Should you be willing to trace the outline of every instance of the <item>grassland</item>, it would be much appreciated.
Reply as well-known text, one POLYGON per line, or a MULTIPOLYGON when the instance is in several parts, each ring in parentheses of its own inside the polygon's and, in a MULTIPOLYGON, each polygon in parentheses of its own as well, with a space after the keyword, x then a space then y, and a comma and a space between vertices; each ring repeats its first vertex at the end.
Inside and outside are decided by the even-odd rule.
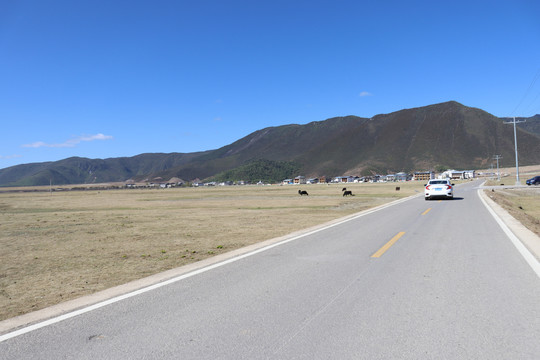
MULTIPOLYGON (((43 192, 0 192, 0 320, 33 311, 163 271, 198 261, 215 255, 313 226, 373 207, 400 198, 423 192, 421 181, 395 184, 346 184, 347 188, 353 191, 355 197, 341 197, 342 185, 270 186, 249 186, 130 190, 104 190, 43 192), (310 195, 300 197, 297 192, 299 188, 307 190, 310 195)), ((517 189, 499 189, 487 193, 531 230, 540 235, 540 186, 517 189)), ((490 185, 511 184, 515 177, 510 168, 500 170, 505 175, 501 182, 491 181, 490 185)), ((524 170, 522 182, 532 174, 540 173, 540 166, 524 170)))
POLYGON ((144 190, 106 190, 43 192, 18 192, 0 193, 0 320, 12 317, 85 295, 258 242, 280 236, 354 213, 400 198, 422 192, 422 183, 410 182, 399 184, 401 191, 395 191, 396 184, 347 184, 347 188, 353 191, 354 197, 341 197, 341 185, 311 185, 301 187, 309 192, 309 196, 298 196, 298 186, 248 186, 187 188, 144 190))
POLYGON ((528 228, 539 236, 540 236, 540 187, 531 187, 528 188, 498 189, 494 191, 486 191, 489 197, 500 205, 515 218, 528 228))
MULTIPOLYGON (((486 190, 487 195, 500 205, 515 218, 530 230, 540 236, 540 186, 528 186, 526 187, 520 187, 498 188, 492 191, 486 190)), ((514 185, 516 181, 515 168, 506 168, 499 171, 503 175, 500 181, 493 179, 486 182, 488 186, 514 185)), ((520 168, 520 181, 524 186, 526 179, 540 174, 540 166, 528 166, 520 168)))

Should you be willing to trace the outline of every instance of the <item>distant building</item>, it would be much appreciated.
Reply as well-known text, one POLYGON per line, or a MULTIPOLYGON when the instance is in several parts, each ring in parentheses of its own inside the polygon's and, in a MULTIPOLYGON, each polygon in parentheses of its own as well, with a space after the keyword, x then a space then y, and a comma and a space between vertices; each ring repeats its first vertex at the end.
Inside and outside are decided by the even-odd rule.
POLYGON ((408 174, 404 172, 400 172, 396 174, 396 181, 406 181, 411 180, 412 177, 408 174))
POLYGON ((467 170, 465 171, 464 172, 464 179, 471 179, 476 178, 476 171, 474 170, 467 170))
POLYGON ((463 179, 471 179, 476 178, 476 171, 474 170, 467 170, 461 171, 451 170, 449 169, 441 174, 439 178, 448 179, 458 180, 463 179))
POLYGON ((282 181, 282 185, 287 185, 294 184, 294 183, 293 179, 285 179, 282 181))
POLYGON ((183 186, 185 183, 185 181, 177 177, 173 177, 167 182, 174 185, 172 186, 183 186))
POLYGON ((413 180, 422 181, 428 181, 435 178, 435 175, 433 171, 429 171, 431 172, 415 172, 413 178, 413 180))
POLYGON ((353 183, 355 179, 355 177, 351 176, 337 176, 339 177, 335 177, 332 182, 339 183, 353 183))

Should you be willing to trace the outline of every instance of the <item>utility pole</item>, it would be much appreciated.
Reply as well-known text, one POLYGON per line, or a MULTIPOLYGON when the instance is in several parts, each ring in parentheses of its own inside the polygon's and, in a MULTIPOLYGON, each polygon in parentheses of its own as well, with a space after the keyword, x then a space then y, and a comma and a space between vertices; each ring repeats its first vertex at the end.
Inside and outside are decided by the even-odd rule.
POLYGON ((526 122, 525 121, 525 120, 516 121, 516 119, 514 116, 512 122, 505 122, 503 123, 508 124, 512 123, 514 128, 514 135, 515 151, 516 171, 516 185, 521 185, 519 177, 519 173, 518 156, 517 142, 516 127, 516 123, 526 122))
POLYGON ((497 164, 497 178, 499 182, 501 180, 500 176, 499 167, 499 159, 503 158, 502 157, 501 155, 494 155, 495 160, 496 158, 497 164))

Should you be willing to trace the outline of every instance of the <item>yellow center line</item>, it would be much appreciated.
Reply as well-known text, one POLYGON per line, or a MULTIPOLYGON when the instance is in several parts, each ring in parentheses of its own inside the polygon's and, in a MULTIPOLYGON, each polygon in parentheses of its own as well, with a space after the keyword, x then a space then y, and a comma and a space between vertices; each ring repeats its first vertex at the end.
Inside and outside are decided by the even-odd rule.
POLYGON ((400 232, 396 235, 382 247, 374 254, 370 257, 377 258, 378 258, 382 256, 397 240, 405 234, 405 232, 400 232))
POLYGON ((420 215, 425 215, 433 208, 429 208, 420 215))

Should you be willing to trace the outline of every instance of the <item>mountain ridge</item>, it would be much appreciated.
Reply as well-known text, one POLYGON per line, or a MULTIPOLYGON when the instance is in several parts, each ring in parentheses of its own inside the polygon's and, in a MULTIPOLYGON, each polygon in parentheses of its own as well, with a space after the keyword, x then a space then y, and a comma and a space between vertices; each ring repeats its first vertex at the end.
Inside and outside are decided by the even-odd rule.
MULTIPOLYGON (((79 184, 97 182, 116 182, 130 179, 143 180, 158 177, 165 179, 176 177, 190 181, 196 178, 206 179, 245 165, 256 160, 293 163, 298 165, 299 174, 290 174, 291 177, 301 174, 309 177, 336 176, 347 174, 364 175, 405 171, 425 171, 440 167, 467 169, 477 169, 489 167, 495 154, 501 155, 509 164, 514 157, 513 126, 504 123, 509 119, 496 117, 480 109, 466 106, 453 101, 416 108, 406 109, 386 114, 378 114, 369 119, 352 115, 336 117, 304 124, 289 124, 261 129, 218 149, 191 153, 145 153, 130 157, 102 159, 91 159, 74 157, 52 162, 19 165, 0 170, 0 186, 48 185, 51 181, 55 184, 79 184)), ((540 115, 535 115, 523 123, 518 124, 518 143, 520 150, 520 165, 540 164, 540 115)))

